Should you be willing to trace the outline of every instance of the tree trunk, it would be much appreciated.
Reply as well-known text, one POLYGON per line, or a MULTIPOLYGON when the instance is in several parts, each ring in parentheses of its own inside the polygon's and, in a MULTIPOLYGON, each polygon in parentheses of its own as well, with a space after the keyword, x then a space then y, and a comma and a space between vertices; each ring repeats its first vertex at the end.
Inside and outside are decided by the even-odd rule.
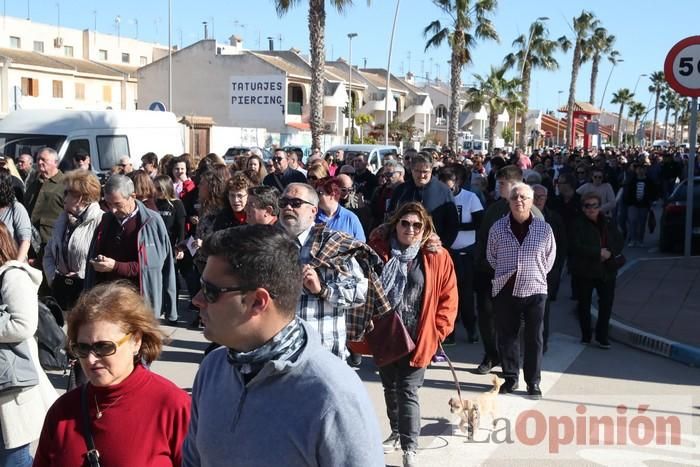
POLYGON ((656 139, 656 129, 657 121, 658 109, 660 94, 661 90, 657 90, 656 92, 655 101, 654 113, 652 129, 651 136, 651 142, 653 145, 653 143, 656 139))
POLYGON ((310 0, 308 17, 311 63, 311 82, 310 105, 310 124, 312 136, 312 148, 321 148, 321 137, 323 129, 323 85, 325 62, 324 41, 325 43, 325 0, 310 0))
POLYGON ((496 110, 489 106, 489 115, 488 119, 489 135, 488 139, 489 145, 489 152, 493 151, 494 147, 495 135, 496 128, 498 121, 498 117, 499 113, 496 110))
MULTIPOLYGON (((590 90, 589 103, 595 106, 595 97, 597 78, 599 70, 600 54, 595 54, 592 60, 592 65, 590 83, 590 90)), ((603 104, 601 101, 601 108, 603 104)))
POLYGON ((577 40, 573 55, 571 79, 570 83, 568 100, 566 134, 566 138, 567 146, 571 148, 575 146, 575 137, 572 142, 573 115, 575 101, 576 83, 580 66, 581 56, 581 45, 579 40, 577 40))
POLYGON ((664 128, 663 139, 666 140, 667 140, 668 130, 668 123, 670 108, 668 105, 666 108, 664 123, 664 128))
MULTIPOLYGON (((523 109, 521 110, 520 123, 521 130, 519 136, 517 145, 524 150, 526 146, 526 139, 527 135, 526 128, 527 114, 529 102, 529 96, 531 81, 531 66, 529 62, 526 62, 523 69, 522 94, 523 109)), ((517 129, 517 121, 515 124, 517 129)))
POLYGON ((638 124, 639 120, 639 116, 635 113, 634 119, 633 130, 633 137, 632 139, 634 144, 632 145, 635 146, 636 144, 636 138, 638 124))
POLYGON ((676 106, 674 113, 674 140, 676 144, 678 144, 682 141, 679 141, 678 136, 679 111, 677 107, 676 106))
POLYGON ((449 110, 450 122, 448 130, 448 146, 456 152, 460 151, 457 147, 458 140, 457 135, 459 124, 460 105, 459 100, 459 91, 462 85, 461 78, 461 71, 463 66, 460 55, 458 51, 462 50, 464 39, 464 32, 457 29, 454 33, 453 47, 451 57, 450 109, 449 110))
POLYGON ((619 112, 617 125, 618 133, 617 143, 618 147, 620 147, 623 133, 621 125, 622 119, 622 115, 624 107, 624 103, 621 103, 619 112))

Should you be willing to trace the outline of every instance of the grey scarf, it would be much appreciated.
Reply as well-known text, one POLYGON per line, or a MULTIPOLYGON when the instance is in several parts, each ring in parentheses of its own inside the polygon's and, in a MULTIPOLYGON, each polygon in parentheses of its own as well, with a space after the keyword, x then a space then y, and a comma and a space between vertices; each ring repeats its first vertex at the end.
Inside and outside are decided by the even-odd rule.
POLYGON ((401 302, 407 281, 408 271, 408 263, 415 259, 420 249, 420 242, 403 249, 402 249, 393 235, 390 242, 391 248, 391 257, 384 266, 380 279, 387 296, 387 298, 393 310, 397 309, 401 302))
POLYGON ((293 358, 304 345, 307 340, 306 332, 302 326, 298 317, 296 317, 276 335, 262 346, 247 352, 238 352, 232 349, 228 348, 228 361, 234 366, 244 375, 254 375, 258 373, 267 362, 275 360, 280 361, 289 360, 293 358))

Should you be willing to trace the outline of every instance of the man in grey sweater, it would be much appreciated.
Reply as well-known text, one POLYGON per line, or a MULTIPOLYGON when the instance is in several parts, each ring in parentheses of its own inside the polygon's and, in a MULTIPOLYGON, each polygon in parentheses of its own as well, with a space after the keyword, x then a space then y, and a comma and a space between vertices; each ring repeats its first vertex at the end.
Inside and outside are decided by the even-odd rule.
POLYGON ((302 275, 298 249, 293 240, 277 227, 266 225, 249 225, 215 232, 204 242, 203 249, 207 262, 201 278, 202 288, 193 301, 200 310, 205 337, 222 345, 205 358, 194 381, 189 432, 183 446, 183 466, 269 466, 273 465, 378 467, 385 465, 378 423, 368 396, 360 380, 350 368, 321 345, 319 336, 303 321, 296 316, 297 302, 301 293, 302 275))

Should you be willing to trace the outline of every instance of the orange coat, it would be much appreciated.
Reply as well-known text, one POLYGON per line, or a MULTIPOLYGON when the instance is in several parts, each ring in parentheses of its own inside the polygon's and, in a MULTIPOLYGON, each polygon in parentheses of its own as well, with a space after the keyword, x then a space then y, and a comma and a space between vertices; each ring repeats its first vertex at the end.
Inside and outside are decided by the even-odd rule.
MULTIPOLYGON (((438 347, 438 343, 442 341, 453 331, 458 309, 458 293, 453 262, 447 249, 441 248, 436 252, 431 252, 424 248, 421 250, 425 275, 425 283, 423 293, 423 302, 418 327, 416 347, 410 362, 411 367, 423 368, 428 366, 438 347)), ((386 240, 381 239, 377 241, 370 240, 369 244, 386 263, 390 258, 390 246, 386 240)))

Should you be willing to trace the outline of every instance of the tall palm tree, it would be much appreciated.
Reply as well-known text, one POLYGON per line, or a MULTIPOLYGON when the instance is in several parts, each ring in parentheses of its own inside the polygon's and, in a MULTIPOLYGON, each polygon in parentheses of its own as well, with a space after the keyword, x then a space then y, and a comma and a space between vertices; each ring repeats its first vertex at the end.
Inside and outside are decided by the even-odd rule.
POLYGON ((668 123, 669 115, 671 111, 674 107, 676 103, 677 97, 677 93, 673 90, 667 87, 664 91, 660 98, 660 109, 665 109, 664 126, 663 139, 667 141, 668 131, 668 123))
POLYGON ((521 110, 523 107, 518 91, 520 84, 520 80, 516 78, 510 79, 504 78, 508 67, 502 66, 497 68, 492 66, 488 75, 485 77, 474 73, 475 83, 466 90, 465 98, 465 108, 477 113, 484 105, 489 109, 488 126, 489 134, 488 138, 490 151, 494 148, 495 133, 498 117, 506 109, 517 109, 521 110))
POLYGON ((628 116, 634 119, 633 130, 633 136, 632 140, 636 142, 636 137, 639 120, 643 116, 646 111, 645 107, 642 103, 638 102, 630 102, 628 109, 628 116))
POLYGON ((451 48, 451 53, 450 68, 451 66, 450 125, 448 131, 448 143, 451 148, 456 149, 457 141, 457 134, 460 108, 459 103, 459 91, 462 85, 461 76, 462 69, 472 61, 472 51, 478 39, 484 40, 488 39, 498 41, 499 37, 493 24, 487 16, 494 12, 497 6, 497 0, 433 0, 433 3, 452 19, 450 23, 444 25, 438 20, 433 21, 424 29, 423 33, 426 38, 430 35, 425 46, 426 51, 432 47, 438 47, 447 40, 451 48))
POLYGON ((619 110, 617 126, 618 130, 618 136, 617 143, 619 147, 621 145, 622 139, 624 133, 621 125, 624 108, 625 105, 631 103, 634 95, 629 89, 625 88, 620 88, 617 92, 613 93, 613 97, 611 101, 612 104, 620 104, 620 110, 619 110))
MULTIPOLYGON (((321 136, 323 132, 323 89, 325 62, 325 25, 326 17, 325 0, 308 0, 309 5, 308 16, 311 69, 310 118, 310 124, 312 136, 312 147, 321 148, 321 136)), ((280 17, 285 14, 294 6, 302 2, 299 0, 274 0, 277 13, 280 17)), ((332 0, 328 2, 340 13, 344 12, 346 8, 352 5, 353 0, 332 0)))
POLYGON ((574 42, 574 49, 572 63, 571 79, 569 89, 567 116, 566 139, 569 146, 573 145, 575 141, 570 141, 573 127, 573 115, 575 102, 576 84, 580 67, 587 57, 584 54, 584 50, 592 32, 598 27, 599 23, 594 14, 589 11, 583 10, 579 16, 573 19, 573 30, 575 35, 574 42))
MULTIPOLYGON (((585 47, 585 52, 586 57, 590 57, 592 66, 591 69, 589 103, 595 106, 595 95, 600 61, 605 55, 611 63, 615 65, 620 55, 618 51, 613 48, 616 38, 614 35, 610 35, 606 29, 602 27, 597 27, 593 32, 585 47)), ((603 101, 600 106, 604 106, 603 101)))
POLYGON ((518 69, 521 73, 522 87, 522 105, 525 110, 520 117, 520 126, 522 130, 519 135, 519 140, 516 144, 521 147, 525 147, 526 134, 525 129, 531 81, 531 73, 533 69, 541 69, 551 71, 558 69, 559 65, 553 55, 560 48, 567 52, 570 43, 567 38, 563 36, 557 40, 548 39, 549 31, 541 21, 535 21, 530 26, 528 35, 521 35, 514 40, 512 44, 516 51, 507 55, 504 59, 504 64, 511 69, 517 64, 518 69))
POLYGON ((659 107, 659 102, 661 93, 666 89, 667 85, 665 80, 664 71, 656 71, 651 74, 650 79, 652 83, 648 88, 649 92, 654 93, 655 95, 655 103, 651 137, 652 143, 656 138, 656 132, 657 118, 659 107))
POLYGON ((682 134, 680 134, 680 140, 679 138, 678 125, 680 120, 679 119, 686 105, 686 101, 679 95, 677 95, 675 101, 673 108, 674 112, 674 140, 676 144, 680 144, 682 139, 682 134))

